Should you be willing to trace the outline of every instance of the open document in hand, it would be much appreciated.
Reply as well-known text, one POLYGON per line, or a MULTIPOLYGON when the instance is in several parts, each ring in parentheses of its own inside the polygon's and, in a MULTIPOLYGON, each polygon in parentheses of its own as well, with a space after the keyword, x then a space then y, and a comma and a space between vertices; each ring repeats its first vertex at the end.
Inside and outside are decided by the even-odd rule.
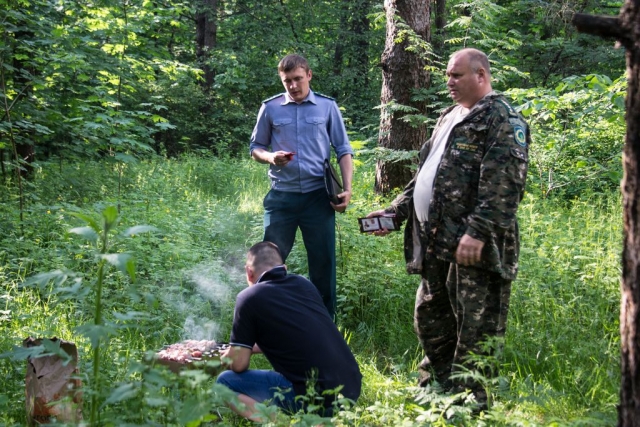
POLYGON ((394 214, 386 215, 368 218, 358 218, 360 228, 360 232, 371 232, 380 230, 385 229, 389 231, 394 231, 399 230, 401 225, 399 221, 394 214))

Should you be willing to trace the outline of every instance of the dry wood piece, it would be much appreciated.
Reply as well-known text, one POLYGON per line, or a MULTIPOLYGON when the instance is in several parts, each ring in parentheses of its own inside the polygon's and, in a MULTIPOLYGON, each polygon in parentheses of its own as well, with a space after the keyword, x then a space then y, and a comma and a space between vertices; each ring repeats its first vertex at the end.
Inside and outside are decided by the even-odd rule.
MULTIPOLYGON (((28 358, 25 382, 27 421, 28 426, 34 426, 51 423, 55 420, 59 422, 67 422, 75 424, 82 420, 81 408, 82 404, 81 384, 77 376, 78 351, 74 343, 54 338, 50 340, 55 343, 59 342, 61 349, 71 357, 71 361, 66 362, 60 357, 56 355, 28 358)), ((32 347, 41 345, 43 339, 36 339, 29 337, 23 341, 23 347, 32 347)))

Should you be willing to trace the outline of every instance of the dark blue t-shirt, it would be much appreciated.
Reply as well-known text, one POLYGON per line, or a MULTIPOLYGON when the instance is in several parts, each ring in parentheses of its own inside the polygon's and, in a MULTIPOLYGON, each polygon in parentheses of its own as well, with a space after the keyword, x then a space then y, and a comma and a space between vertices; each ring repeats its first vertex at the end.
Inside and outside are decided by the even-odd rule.
MULTIPOLYGON (((342 384, 340 392, 346 397, 355 401, 360 395, 362 377, 357 363, 342 335, 328 314, 318 291, 312 283, 303 276, 287 274, 285 267, 276 267, 263 275, 257 283, 240 292, 237 297, 230 344, 252 348, 256 342, 275 370, 292 382, 296 395, 306 394, 307 379, 316 378, 316 389, 320 392, 334 389, 342 384)), ((332 399, 328 399, 324 404, 330 404, 332 399)))

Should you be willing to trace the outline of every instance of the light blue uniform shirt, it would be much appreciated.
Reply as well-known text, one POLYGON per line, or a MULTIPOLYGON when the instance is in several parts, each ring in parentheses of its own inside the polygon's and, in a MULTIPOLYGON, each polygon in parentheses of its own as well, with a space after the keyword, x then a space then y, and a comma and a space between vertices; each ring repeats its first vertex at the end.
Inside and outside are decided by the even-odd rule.
POLYGON ((324 187, 324 160, 330 158, 330 151, 332 146, 338 159, 347 154, 353 155, 341 114, 334 99, 310 91, 308 97, 299 105, 285 93, 278 95, 263 102, 259 111, 256 124, 251 136, 250 152, 259 147, 266 150, 295 152, 292 160, 284 167, 270 165, 268 176, 271 180, 271 188, 287 192, 307 193, 324 187))

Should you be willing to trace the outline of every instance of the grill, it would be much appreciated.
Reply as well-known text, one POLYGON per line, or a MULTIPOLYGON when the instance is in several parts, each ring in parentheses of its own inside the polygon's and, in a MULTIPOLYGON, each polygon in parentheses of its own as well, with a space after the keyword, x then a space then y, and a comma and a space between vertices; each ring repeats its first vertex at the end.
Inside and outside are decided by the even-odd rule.
POLYGON ((184 369, 202 369, 211 375, 216 375, 224 369, 221 365, 221 353, 230 346, 226 343, 217 343, 211 340, 187 340, 177 343, 163 346, 163 348, 155 354, 154 361, 158 364, 166 366, 173 372, 177 373, 184 369))

